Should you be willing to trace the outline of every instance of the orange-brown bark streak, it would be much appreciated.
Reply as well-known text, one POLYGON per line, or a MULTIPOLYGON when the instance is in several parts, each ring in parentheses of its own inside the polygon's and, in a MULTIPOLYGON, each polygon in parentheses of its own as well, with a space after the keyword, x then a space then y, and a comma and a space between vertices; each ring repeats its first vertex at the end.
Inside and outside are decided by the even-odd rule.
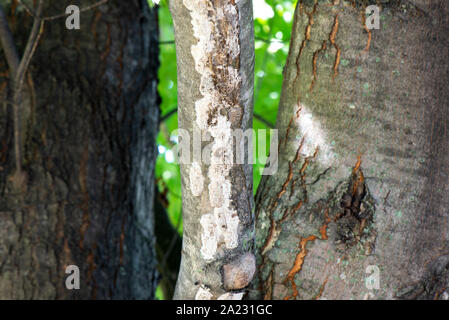
POLYGON ((313 73, 313 78, 309 90, 312 91, 315 85, 317 78, 317 64, 318 54, 323 51, 326 50, 327 45, 326 42, 328 41, 324 40, 320 49, 314 52, 312 61, 313 73))
POLYGON ((367 43, 365 49, 362 51, 367 52, 368 52, 370 47, 372 35, 370 30, 367 28, 366 23, 366 17, 364 13, 365 11, 364 9, 362 12, 362 21, 364 29, 367 32, 368 36, 367 43))
POLYGON ((321 226, 320 230, 321 240, 328 240, 327 230, 328 226, 328 225, 331 221, 331 219, 329 216, 329 209, 326 209, 325 212, 325 221, 323 225, 321 226))
MULTIPOLYGON (((295 281, 294 283, 294 278, 296 274, 300 272, 304 263, 305 258, 309 252, 306 247, 308 242, 316 241, 316 239, 323 240, 328 240, 327 229, 328 225, 331 221, 329 214, 329 209, 325 209, 325 220, 323 224, 319 230, 321 238, 316 237, 318 236, 312 235, 301 239, 299 244, 300 250, 295 259, 295 261, 284 282, 285 283, 290 282, 293 291, 292 295, 285 297, 284 300, 288 300, 292 298, 296 298, 299 293, 295 281)), ((326 280, 323 286, 322 291, 327 281, 327 280, 326 280)), ((322 293, 320 290, 320 297, 322 293)))
POLYGON ((301 271, 304 261, 305 258, 308 252, 306 248, 306 246, 309 241, 313 241, 317 238, 314 234, 305 238, 302 238, 300 242, 300 250, 296 257, 294 264, 292 268, 289 272, 286 279, 285 278, 285 283, 290 280, 293 292, 291 296, 287 296, 284 300, 288 300, 291 298, 296 298, 298 294, 298 292, 294 278, 297 273, 301 271))
POLYGON ((331 32, 329 36, 329 39, 332 45, 335 47, 336 51, 336 55, 334 64, 333 69, 333 80, 338 74, 338 68, 340 61, 341 51, 337 44, 336 45, 335 39, 338 31, 339 25, 338 13, 335 17, 334 23, 331 32))
POLYGON ((277 197, 273 207, 277 206, 278 202, 286 191, 288 184, 289 184, 293 177, 293 171, 292 162, 289 162, 289 172, 287 178, 284 183, 283 182, 282 188, 277 195, 277 197))
POLYGON ((316 300, 320 299, 324 291, 326 285, 328 281, 328 277, 327 277, 321 286, 320 289, 319 293, 314 297, 314 300, 316 300))
POLYGON ((364 182, 364 177, 363 173, 360 169, 361 163, 361 155, 359 155, 355 166, 353 169, 352 173, 354 177, 357 177, 353 186, 353 196, 356 193, 360 185, 362 185, 364 182))
MULTIPOLYGON (((308 24, 306 27, 305 32, 304 39, 301 44, 296 60, 297 74, 296 72, 295 82, 299 79, 300 71, 300 58, 305 47, 308 41, 310 41, 311 37, 311 28, 314 22, 313 19, 313 15, 315 14, 318 4, 318 0, 315 0, 315 2, 313 8, 311 12, 307 12, 307 10, 305 13, 308 17, 308 24)), ((300 3, 300 12, 302 15, 302 3, 300 3)))

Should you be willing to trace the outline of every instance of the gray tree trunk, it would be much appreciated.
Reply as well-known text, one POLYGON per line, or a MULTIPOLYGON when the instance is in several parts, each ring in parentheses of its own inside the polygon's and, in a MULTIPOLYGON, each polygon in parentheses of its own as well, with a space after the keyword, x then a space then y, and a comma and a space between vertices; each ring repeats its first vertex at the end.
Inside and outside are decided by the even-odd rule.
POLYGON ((413 1, 390 1, 382 7, 380 29, 367 32, 363 22, 364 7, 357 1, 315 1, 299 1, 296 9, 290 50, 284 72, 284 79, 277 123, 280 140, 278 173, 263 179, 256 196, 257 250, 258 273, 250 297, 272 299, 449 299, 449 269, 449 53, 448 48, 449 2, 441 0, 433 1, 413 1), (366 277, 375 276, 378 267, 379 290, 375 282, 366 284, 366 277))
MULTIPOLYGON (((155 143, 158 117, 157 71, 158 63, 158 38, 156 10, 150 10, 146 0, 127 1, 111 1, 95 9, 81 13, 81 30, 66 30, 64 18, 46 22, 44 32, 29 71, 34 83, 34 99, 27 85, 22 110, 22 131, 24 138, 24 170, 29 178, 25 190, 17 193, 8 179, 14 170, 13 140, 11 114, 5 104, 0 110, 0 299, 70 299, 107 298, 153 299, 157 280, 153 214, 155 143), (80 290, 67 290, 65 286, 65 268, 69 265, 78 265, 82 277, 80 290)), ((33 20, 20 6, 2 5, 9 17, 19 52, 22 52, 33 20)), ((46 1, 43 15, 48 16, 63 13, 72 1, 46 1)), ((93 2, 81 1, 80 8, 93 2)), ((2 72, 8 70, 2 58, 2 72)))
MULTIPOLYGON (((182 150, 189 163, 181 163, 183 210, 183 243, 181 265, 175 293, 175 299, 239 299, 251 280, 255 270, 255 259, 252 253, 254 233, 254 223, 252 207, 252 167, 248 162, 241 164, 229 160, 233 158, 233 134, 239 129, 244 130, 252 127, 254 56, 253 36, 252 2, 248 0, 214 0, 210 1, 194 0, 171 0, 170 4, 175 30, 178 72, 178 107, 179 127, 183 136, 181 144, 189 144, 187 132, 191 138, 189 147, 182 150), (209 136, 210 142, 204 142, 199 148, 195 148, 193 137, 198 133, 209 136), (201 161, 201 153, 208 154, 210 161, 201 161)), ((246 141, 237 137, 234 146, 246 141)))

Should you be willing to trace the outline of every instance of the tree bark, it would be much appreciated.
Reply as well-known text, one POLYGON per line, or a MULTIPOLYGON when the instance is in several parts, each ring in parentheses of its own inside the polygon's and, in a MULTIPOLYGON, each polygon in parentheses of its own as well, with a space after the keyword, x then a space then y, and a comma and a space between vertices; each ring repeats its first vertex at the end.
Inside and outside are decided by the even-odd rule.
MULTIPOLYGON (((41 40, 32 61, 29 71, 32 80, 26 84, 21 113, 24 142, 23 169, 28 175, 26 189, 19 193, 11 185, 10 177, 14 169, 11 111, 5 106, 0 109, 0 293, 0 299, 152 299, 157 285, 156 256, 154 248, 154 219, 153 215, 155 144, 158 119, 157 71, 158 65, 157 11, 149 8, 146 0, 110 1, 106 4, 81 13, 81 30, 66 30, 65 18, 46 22, 41 40), (76 265, 80 268, 81 281, 79 290, 67 290, 65 284, 67 265, 76 265)), ((33 19, 15 2, 9 8, 11 25, 19 52, 28 35, 33 19)), ((47 16, 64 13, 71 1, 47 1, 42 15, 47 16)), ((93 3, 81 0, 80 8, 93 3)), ((8 70, 3 62, 2 71, 8 70)))
MULTIPOLYGON (((252 126, 254 54, 254 39, 251 0, 221 0, 206 1, 192 0, 174 0, 169 2, 175 28, 178 74, 178 114, 181 143, 190 145, 181 150, 182 158, 191 155, 187 161, 181 161, 183 213, 183 243, 181 265, 175 293, 175 299, 239 299, 251 280, 255 270, 255 259, 252 253, 254 230, 252 204, 252 166, 247 162, 240 164, 234 159, 233 146, 233 133, 240 129, 244 131, 252 126), (195 136, 208 136, 211 143, 204 143, 196 149, 195 136)), ((245 142, 244 138, 236 137, 235 146, 245 142)))
POLYGON ((258 273, 249 297, 275 299, 448 299, 449 271, 449 130, 449 64, 448 40, 449 6, 447 1, 414 1, 416 7, 409 2, 390 1, 382 6, 380 30, 364 28, 364 7, 357 1, 306 1, 299 1, 295 13, 290 50, 286 66, 277 122, 280 137, 279 170, 275 175, 263 178, 256 195, 257 247, 258 273), (365 280, 379 267, 379 289, 366 285, 365 280))

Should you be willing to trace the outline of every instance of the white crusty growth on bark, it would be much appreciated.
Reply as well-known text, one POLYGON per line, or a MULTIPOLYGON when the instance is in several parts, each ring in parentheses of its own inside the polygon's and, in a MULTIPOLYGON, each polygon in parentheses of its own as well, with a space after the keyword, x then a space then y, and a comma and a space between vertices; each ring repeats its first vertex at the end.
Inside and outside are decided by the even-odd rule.
POLYGON ((299 107, 296 104, 294 108, 295 112, 295 123, 299 131, 297 137, 298 141, 296 145, 300 144, 301 139, 304 139, 301 154, 306 157, 312 155, 317 149, 318 151, 317 158, 324 165, 329 166, 334 160, 335 156, 331 147, 327 140, 328 140, 327 136, 320 122, 314 116, 304 104, 301 104, 299 112, 296 117, 296 113, 299 107))
MULTIPOLYGON (((195 62, 195 69, 201 76, 200 91, 203 97, 195 103, 196 118, 196 122, 201 130, 208 130, 210 126, 208 122, 210 112, 215 108, 227 108, 226 102, 221 99, 220 94, 217 90, 213 77, 214 75, 209 58, 213 52, 217 50, 215 42, 211 36, 215 27, 208 15, 208 6, 207 1, 197 0, 183 0, 184 5, 189 9, 195 38, 198 40, 197 44, 191 46, 191 52, 195 62)), ((238 13, 235 6, 229 0, 229 4, 224 7, 217 7, 215 19, 223 19, 225 14, 235 16, 235 23, 233 26, 236 30, 225 39, 226 45, 224 49, 229 56, 236 59, 240 53, 238 25, 238 13)), ((227 68, 229 80, 228 86, 232 86, 239 87, 241 81, 238 70, 231 66, 219 66, 223 68, 227 68)))
POLYGON ((213 294, 211 293, 209 288, 202 286, 198 289, 198 290, 195 296, 195 300, 211 300, 213 296, 213 294))
POLYGON ((224 242, 227 249, 232 249, 237 247, 238 243, 238 230, 239 220, 237 212, 231 208, 231 182, 228 178, 232 163, 232 135, 230 129, 230 122, 225 118, 220 116, 217 125, 210 128, 209 130, 214 138, 211 155, 211 161, 208 172, 210 183, 208 184, 210 205, 214 208, 212 214, 205 214, 201 219, 201 224, 203 228, 201 253, 206 260, 213 259, 219 242, 224 242))
MULTIPOLYGON (((206 1, 196 0, 183 0, 184 5, 190 12, 194 35, 198 42, 191 47, 191 52, 195 62, 195 69, 201 76, 200 85, 201 99, 195 102, 196 123, 199 129, 210 133, 213 139, 208 177, 210 182, 208 186, 209 194, 209 199, 213 212, 203 215, 201 219, 201 225, 203 229, 201 253, 205 260, 213 260, 219 245, 222 241, 227 249, 237 248, 238 243, 238 232, 239 220, 237 212, 231 208, 231 184, 229 176, 233 160, 233 137, 231 131, 231 123, 226 116, 218 113, 213 124, 209 119, 212 112, 222 109, 229 110, 237 106, 230 105, 217 88, 214 79, 215 73, 210 62, 211 56, 217 49, 214 39, 211 35, 216 27, 209 17, 209 9, 206 1)), ((228 5, 216 7, 216 19, 223 20, 225 15, 235 17, 235 23, 231 26, 236 29, 228 34, 225 47, 221 49, 232 58, 238 58, 240 51, 238 25, 238 13, 235 6, 230 1, 228 5)), ((227 68, 227 86, 236 89, 240 88, 241 80, 238 70, 232 66, 219 65, 219 68, 227 68)), ((196 196, 200 195, 202 176, 198 176, 198 167, 194 166, 191 170, 190 181, 192 193, 196 196)))
MULTIPOLYGON (((201 286, 198 290, 195 296, 195 300, 211 300, 213 299, 213 295, 210 290, 210 289, 203 286, 201 286)), ((243 296, 243 293, 236 293, 228 292, 221 295, 216 299, 219 300, 241 300, 243 296)))
POLYGON ((193 162, 191 167, 190 170, 189 175, 190 185, 191 191, 194 196, 198 196, 202 193, 204 185, 204 178, 202 174, 201 165, 197 162, 193 162))

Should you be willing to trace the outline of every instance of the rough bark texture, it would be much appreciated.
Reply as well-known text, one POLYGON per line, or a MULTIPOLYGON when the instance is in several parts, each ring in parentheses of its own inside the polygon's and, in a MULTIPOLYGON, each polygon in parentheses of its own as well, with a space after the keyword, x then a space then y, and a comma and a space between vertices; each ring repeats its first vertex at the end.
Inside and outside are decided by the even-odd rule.
POLYGON ((383 1, 380 30, 365 30, 363 22, 363 6, 357 1, 305 1, 299 1, 295 14, 290 51, 284 73, 284 80, 277 123, 280 139, 279 171, 275 175, 263 178, 256 197, 257 258, 259 269, 250 297, 270 299, 447 299, 449 282, 449 130, 449 70, 448 31, 449 3, 445 1, 416 1, 417 9, 407 1, 383 1), (372 264, 380 269, 380 290, 365 287, 366 268, 372 264))
MULTIPOLYGON (((247 164, 237 164, 232 160, 234 156, 232 130, 252 128, 252 120, 254 56, 253 37, 252 3, 248 0, 233 1, 223 0, 204 1, 194 0, 172 0, 170 4, 175 30, 178 72, 178 106, 179 128, 189 133, 191 138, 198 132, 210 136, 210 142, 202 144, 201 149, 195 149, 191 140, 191 164, 181 164, 183 207, 183 246, 180 272, 174 298, 199 299, 238 299, 253 276, 255 259, 252 253, 254 230, 252 206, 252 166, 247 164), (209 152, 210 165, 201 160, 201 150, 209 152), (246 262, 239 265, 239 261, 246 262)), ((245 140, 237 138, 234 146, 245 140)))
MULTIPOLYGON (((90 11, 81 12, 81 30, 66 30, 64 18, 46 22, 43 35, 29 71, 34 83, 34 92, 30 92, 28 85, 21 113, 24 139, 24 169, 29 179, 23 193, 13 190, 9 179, 14 169, 11 112, 4 103, 0 111, 0 299, 65 299, 112 298, 153 299, 157 280, 154 240, 153 212, 155 143, 158 115, 157 74, 158 60, 156 11, 149 9, 146 0, 114 1, 90 11), (65 266, 75 264, 81 269, 81 290, 67 290, 65 286, 65 266)), ((20 6, 16 8, 15 4, 11 7, 3 4, 9 15, 18 48, 21 53, 33 20, 20 6)), ((48 1, 44 9, 45 16, 63 13, 71 1, 48 1)), ((8 79, 3 73, 3 93, 8 79)), ((93 4, 89 1, 80 1, 78 6, 93 4)), ((8 68, 2 58, 2 73, 8 68)))

